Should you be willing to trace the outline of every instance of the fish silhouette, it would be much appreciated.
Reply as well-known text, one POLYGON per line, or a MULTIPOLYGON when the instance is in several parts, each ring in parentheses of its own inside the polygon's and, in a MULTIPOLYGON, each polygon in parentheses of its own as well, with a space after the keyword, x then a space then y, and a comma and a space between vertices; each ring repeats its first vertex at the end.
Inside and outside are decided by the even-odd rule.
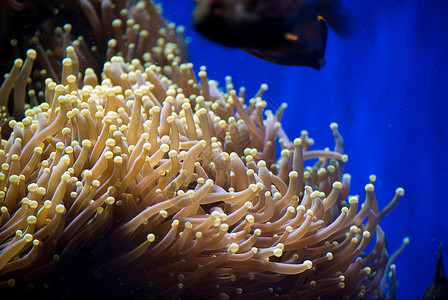
POLYGON ((195 0, 196 7, 193 13, 193 24, 197 31, 212 41, 231 47, 238 47, 251 54, 262 59, 281 65, 308 66, 318 70, 324 66, 325 62, 323 58, 325 51, 327 35, 327 22, 340 36, 347 36, 351 33, 353 17, 342 5, 340 0, 205 0, 195 0))
POLYGON ((442 247, 440 244, 438 251, 437 261, 436 266, 434 281, 429 285, 425 292, 423 296, 423 300, 444 300, 448 299, 448 280, 445 275, 443 264, 442 255, 442 247))

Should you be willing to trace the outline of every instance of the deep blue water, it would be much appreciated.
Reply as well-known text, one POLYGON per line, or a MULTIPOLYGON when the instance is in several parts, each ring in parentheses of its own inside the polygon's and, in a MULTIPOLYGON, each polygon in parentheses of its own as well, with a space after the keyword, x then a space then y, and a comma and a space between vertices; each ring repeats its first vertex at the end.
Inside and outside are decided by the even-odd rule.
POLYGON ((387 236, 390 252, 394 251, 408 235, 412 241, 395 262, 397 266, 398 290, 397 299, 421 299, 424 291, 433 279, 438 244, 431 240, 438 239, 448 248, 448 201, 447 197, 448 179, 448 65, 447 61, 448 39, 448 2, 441 0, 427 0, 349 1, 347 5, 357 18, 355 37, 343 40, 333 32, 329 32, 325 57, 327 64, 320 72, 310 68, 278 66, 255 58, 239 50, 220 47, 198 36, 190 26, 193 0, 163 0, 165 16, 179 24, 186 25, 186 34, 191 37, 190 54, 196 70, 202 65, 206 65, 209 77, 223 83, 225 76, 231 75, 236 87, 243 85, 247 88, 247 96, 254 95, 261 83, 269 83, 268 96, 276 106, 287 101, 288 107, 281 122, 290 138, 298 137, 302 129, 307 129, 316 142, 315 149, 334 146, 329 126, 330 122, 337 122, 345 141, 345 151, 350 157, 345 171, 352 175, 351 194, 364 195, 364 187, 371 173, 377 176, 375 187, 377 198, 382 208, 393 198, 395 189, 400 186, 405 189, 405 194, 398 206, 381 224, 387 236))

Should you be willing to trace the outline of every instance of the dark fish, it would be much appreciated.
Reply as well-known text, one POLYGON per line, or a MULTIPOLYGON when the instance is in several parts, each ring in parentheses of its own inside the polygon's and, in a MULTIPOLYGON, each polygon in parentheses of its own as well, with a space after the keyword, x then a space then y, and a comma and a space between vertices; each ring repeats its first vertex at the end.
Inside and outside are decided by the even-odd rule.
POLYGON ((327 35, 327 22, 336 32, 342 36, 348 35, 351 28, 350 23, 353 18, 338 0, 195 0, 196 6, 193 15, 193 25, 203 35, 213 41, 231 47, 238 47, 251 54, 268 61, 283 65, 308 66, 319 70, 325 63, 323 58, 325 50, 327 35))
POLYGON ((443 264, 442 255, 442 248, 440 244, 438 251, 438 256, 437 260, 434 280, 428 287, 425 291, 423 296, 423 300, 444 300, 448 299, 448 280, 445 275, 443 264))

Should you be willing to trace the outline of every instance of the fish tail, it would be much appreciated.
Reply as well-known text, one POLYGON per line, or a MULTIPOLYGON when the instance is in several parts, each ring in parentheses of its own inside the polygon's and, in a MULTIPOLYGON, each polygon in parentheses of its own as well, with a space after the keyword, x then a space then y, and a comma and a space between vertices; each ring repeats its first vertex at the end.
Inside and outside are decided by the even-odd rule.
POLYGON ((353 36, 355 27, 355 18, 353 14, 343 5, 341 0, 319 0, 319 11, 320 15, 324 18, 331 28, 339 35, 343 37, 348 37, 353 36))

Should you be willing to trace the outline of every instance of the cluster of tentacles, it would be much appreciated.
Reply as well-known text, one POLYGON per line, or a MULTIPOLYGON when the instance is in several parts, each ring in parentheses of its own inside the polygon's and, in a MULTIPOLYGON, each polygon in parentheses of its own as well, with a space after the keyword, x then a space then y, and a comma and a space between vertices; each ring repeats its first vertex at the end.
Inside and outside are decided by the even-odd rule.
POLYGON ((46 51, 41 40, 34 40, 35 50, 29 50, 25 62, 18 58, 0 89, 0 98, 9 134, 3 130, 0 148, 0 285, 4 296, 22 296, 72 298, 110 297, 207 299, 248 298, 312 299, 357 298, 395 298, 395 272, 379 222, 395 207, 404 192, 400 187, 390 204, 380 211, 375 196, 373 175, 365 188, 366 194, 362 207, 358 196, 349 196, 350 176, 344 173, 345 155, 337 124, 330 124, 336 142, 334 150, 311 150, 313 142, 304 130, 300 137, 291 141, 282 129, 281 118, 286 105, 282 105, 276 113, 266 110, 266 102, 262 100, 265 84, 252 99, 247 99, 243 88, 236 92, 229 76, 223 89, 207 77, 205 67, 196 75, 187 60, 182 36, 160 16, 160 10, 149 1, 131 2, 102 0, 101 18, 95 5, 90 13, 84 12, 93 28, 111 38, 105 47, 106 62, 101 67, 88 65, 95 51, 85 47, 83 39, 72 39, 70 24, 57 30, 53 51, 46 51), (36 59, 47 69, 33 72, 33 64, 36 59))

